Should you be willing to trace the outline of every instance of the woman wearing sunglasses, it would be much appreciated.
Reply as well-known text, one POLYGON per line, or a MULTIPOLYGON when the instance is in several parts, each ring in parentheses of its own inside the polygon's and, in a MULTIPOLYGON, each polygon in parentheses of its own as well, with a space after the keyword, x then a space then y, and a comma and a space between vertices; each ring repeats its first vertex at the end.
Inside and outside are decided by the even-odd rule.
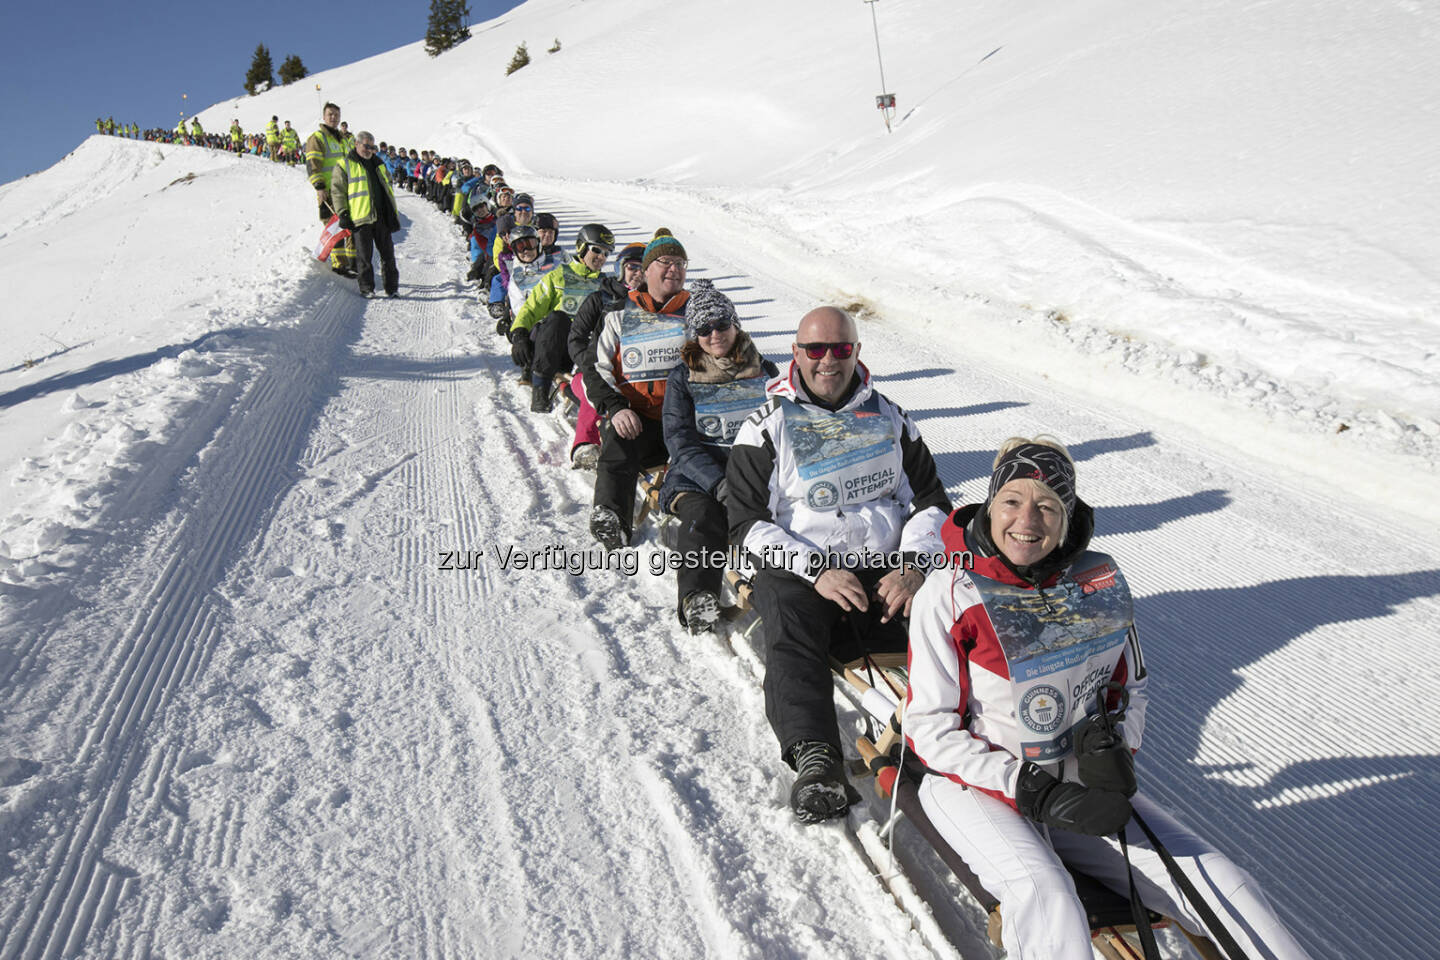
POLYGON ((662 415, 664 438, 671 462, 659 496, 663 509, 679 520, 676 548, 683 562, 677 571, 679 622, 694 635, 713 630, 720 619, 719 592, 725 565, 721 560, 728 542, 728 526, 724 502, 727 490, 725 477, 730 445, 744 420, 764 402, 766 381, 779 374, 775 364, 761 356, 749 335, 742 330, 733 303, 708 280, 693 281, 686 316, 687 341, 681 351, 681 362, 668 375, 662 415))

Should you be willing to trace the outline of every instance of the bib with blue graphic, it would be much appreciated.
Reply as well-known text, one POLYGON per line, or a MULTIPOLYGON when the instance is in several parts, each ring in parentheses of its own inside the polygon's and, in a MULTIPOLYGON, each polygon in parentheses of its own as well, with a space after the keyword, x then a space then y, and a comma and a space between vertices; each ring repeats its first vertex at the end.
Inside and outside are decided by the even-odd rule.
POLYGON ((600 288, 600 277, 582 277, 567 263, 564 267, 565 272, 562 285, 560 302, 557 308, 573 317, 587 296, 600 288))
POLYGON ((651 313, 629 300, 622 315, 619 347, 620 365, 625 381, 636 383, 665 380, 673 367, 679 362, 681 350, 686 341, 685 322, 683 316, 651 313))
POLYGON ((1061 759, 1073 753, 1073 728, 1083 720, 1100 687, 1111 679, 1133 625, 1132 597, 1122 573, 1107 556, 1091 552, 1081 556, 1072 568, 1080 572, 1066 575, 1052 587, 1040 591, 1005 584, 972 574, 971 579, 979 593, 1009 666, 1022 759, 1042 763, 1061 759))
POLYGON ((811 510, 832 509, 884 498, 892 494, 898 486, 903 465, 901 448, 895 425, 880 409, 878 396, 871 396, 863 405, 847 411, 831 412, 817 406, 782 399, 786 412, 784 421, 800 479, 805 485, 805 502, 811 510))
POLYGON ((690 383, 690 389, 694 402, 697 429, 707 443, 730 446, 744 421, 764 402, 767 377, 763 376, 737 380, 726 383, 690 383))

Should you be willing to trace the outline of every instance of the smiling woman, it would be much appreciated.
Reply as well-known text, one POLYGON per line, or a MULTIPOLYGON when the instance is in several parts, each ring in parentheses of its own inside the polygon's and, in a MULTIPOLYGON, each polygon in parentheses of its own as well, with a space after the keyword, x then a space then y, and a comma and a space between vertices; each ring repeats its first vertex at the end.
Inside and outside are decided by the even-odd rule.
POLYGON ((1033 440, 1011 438, 1002 444, 993 466, 989 490, 989 533, 995 548, 1016 567, 1033 567, 1049 557, 1066 538, 1070 514, 1075 505, 1074 486, 1074 465, 1065 447, 1055 438, 1043 435, 1033 440))
POLYGON ((910 685, 903 723, 907 743, 932 775, 918 787, 919 802, 947 845, 972 868, 983 887, 999 901, 1004 947, 1015 959, 1086 960, 1092 956, 1088 921, 1069 869, 1084 872, 1123 896, 1139 889, 1146 905, 1176 919, 1186 931, 1227 945, 1227 954, 1299 960, 1305 956, 1248 875, 1138 791, 1134 760, 1145 729, 1148 677, 1133 620, 1133 604, 1125 578, 1113 558, 1089 549, 1094 513, 1076 494, 1074 462, 1058 439, 1042 437, 1006 439, 995 459, 985 502, 956 510, 941 530, 947 551, 974 551, 971 569, 933 571, 914 600, 909 639, 910 685), (1175 852, 1176 869, 1169 870, 1160 846, 1175 852))

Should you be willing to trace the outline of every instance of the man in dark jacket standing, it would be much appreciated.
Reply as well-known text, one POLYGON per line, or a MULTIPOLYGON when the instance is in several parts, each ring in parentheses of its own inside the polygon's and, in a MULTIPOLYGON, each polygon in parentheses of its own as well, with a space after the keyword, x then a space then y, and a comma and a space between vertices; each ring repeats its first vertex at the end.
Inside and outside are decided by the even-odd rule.
POLYGON ((384 289, 388 297, 396 297, 398 290, 398 268, 395 259, 392 234, 399 229, 398 211, 388 172, 378 153, 375 139, 369 131, 362 131, 356 136, 355 145, 335 167, 331 176, 330 195, 333 208, 340 211, 340 224, 352 231, 355 242, 359 286, 362 296, 373 297, 375 290, 373 254, 377 250, 382 263, 384 289))

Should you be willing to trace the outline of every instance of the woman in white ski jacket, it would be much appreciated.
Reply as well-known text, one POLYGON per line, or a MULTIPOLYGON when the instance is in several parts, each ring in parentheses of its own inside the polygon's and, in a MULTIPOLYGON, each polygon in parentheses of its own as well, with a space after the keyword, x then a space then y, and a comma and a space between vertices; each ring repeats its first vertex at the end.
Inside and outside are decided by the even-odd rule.
POLYGON ((925 813, 1000 904, 1003 940, 1011 960, 1092 960, 1088 922, 1066 863, 1126 895, 1129 881, 1116 834, 1124 827, 1137 889, 1147 906, 1173 917, 1193 932, 1206 936, 1205 924, 1179 889, 1131 816, 1138 813, 1172 854, 1248 958, 1305 958, 1250 876, 1136 791, 1132 754, 1141 744, 1145 721, 1147 676, 1132 618, 1132 600, 1124 577, 1112 557, 1088 550, 1094 513, 1075 493, 1074 464, 1059 441, 1008 439, 997 454, 986 501, 956 510, 941 531, 947 552, 965 561, 931 573, 914 600, 910 629, 910 689, 903 723, 908 748, 930 769, 918 791, 925 813))

